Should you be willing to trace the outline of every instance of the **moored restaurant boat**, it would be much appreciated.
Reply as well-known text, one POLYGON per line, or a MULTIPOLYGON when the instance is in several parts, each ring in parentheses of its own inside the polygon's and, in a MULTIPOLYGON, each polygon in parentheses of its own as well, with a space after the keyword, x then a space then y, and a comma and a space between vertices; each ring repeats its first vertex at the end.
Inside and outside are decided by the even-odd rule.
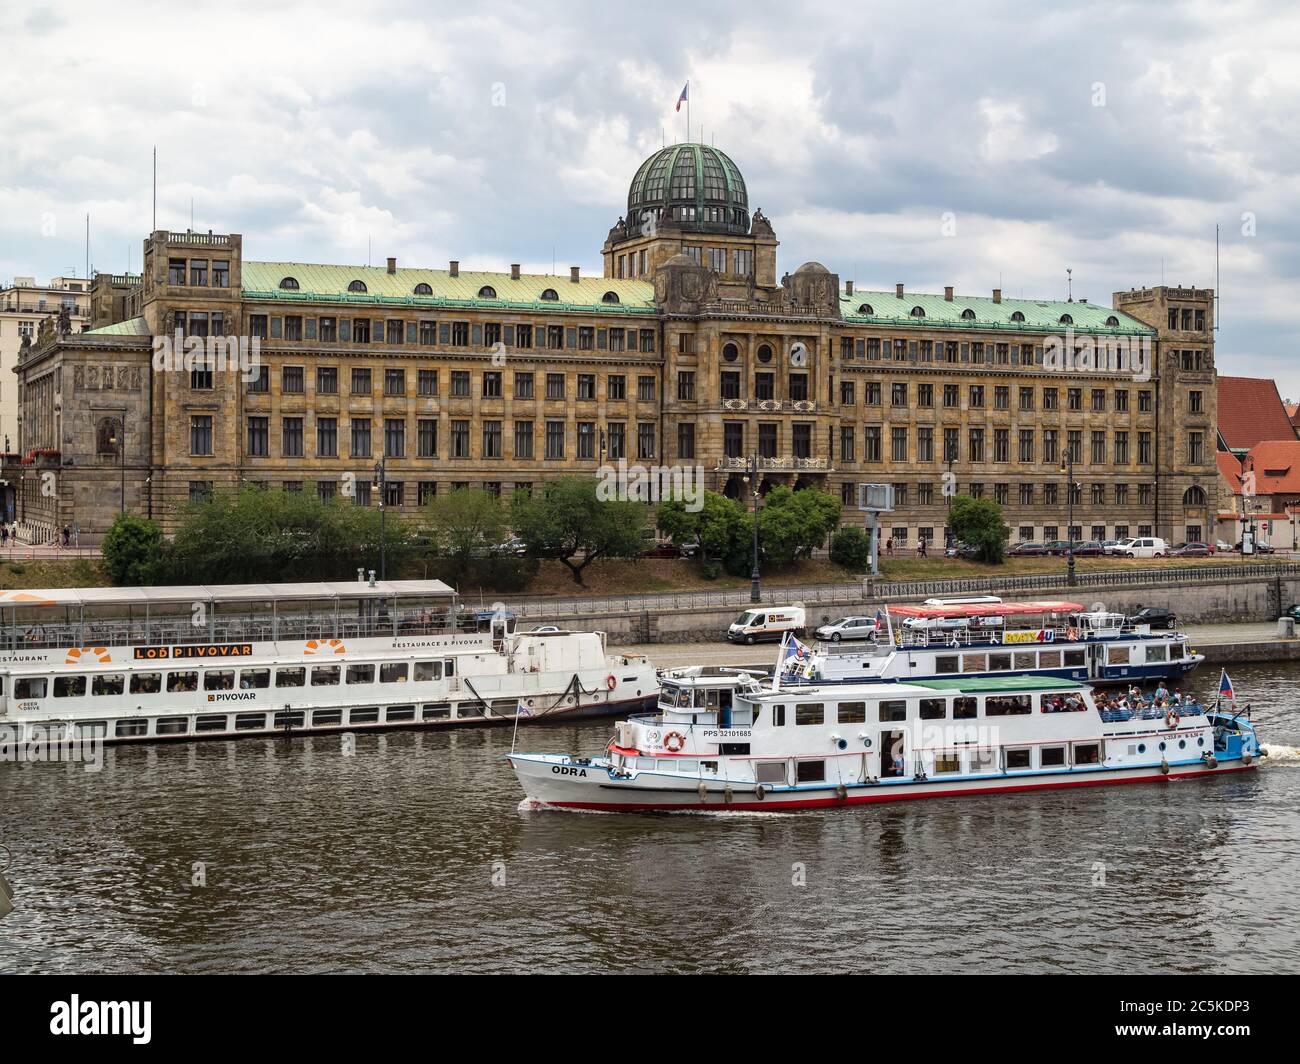
POLYGON ((1089 685, 1049 677, 1027 676, 938 679, 907 683, 766 686, 753 676, 723 670, 693 669, 662 675, 658 713, 624 720, 602 757, 513 752, 509 757, 531 805, 605 811, 782 811, 917 798, 970 795, 1203 777, 1252 768, 1261 752, 1253 724, 1233 708, 1209 710, 1192 702, 1136 712, 1100 711, 1089 685))
POLYGON ((658 687, 654 668, 641 655, 607 655, 603 632, 518 632, 515 618, 503 610, 462 615, 453 588, 437 580, 378 581, 358 582, 19 591, 0 591, 0 740, 16 743, 92 740, 123 742, 462 725, 596 716, 653 710, 658 687))

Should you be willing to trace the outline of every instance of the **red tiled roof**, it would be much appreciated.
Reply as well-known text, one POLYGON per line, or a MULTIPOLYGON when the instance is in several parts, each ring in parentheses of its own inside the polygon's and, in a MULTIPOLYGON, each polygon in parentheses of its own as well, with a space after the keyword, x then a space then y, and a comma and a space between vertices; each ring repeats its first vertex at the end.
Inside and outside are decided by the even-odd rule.
POLYGON ((1267 440, 1254 446, 1250 451, 1243 464, 1243 470, 1253 470, 1255 477, 1254 494, 1262 496, 1280 494, 1300 494, 1300 440, 1267 440))
POLYGON ((1236 456, 1228 452, 1219 451, 1215 454, 1220 475, 1227 484, 1232 494, 1239 494, 1241 489, 1240 475, 1242 466, 1236 456))
POLYGON ((1217 388, 1218 431, 1229 448, 1246 450, 1265 440, 1296 440, 1296 431, 1272 379, 1218 376, 1217 388))

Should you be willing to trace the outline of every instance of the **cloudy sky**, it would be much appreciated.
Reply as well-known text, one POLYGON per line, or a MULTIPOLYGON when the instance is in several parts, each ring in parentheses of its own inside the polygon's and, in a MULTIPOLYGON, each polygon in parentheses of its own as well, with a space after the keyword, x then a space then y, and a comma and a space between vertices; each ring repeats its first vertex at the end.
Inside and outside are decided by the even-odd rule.
POLYGON ((1215 224, 1221 226, 1220 372, 1275 376, 1284 395, 1300 396, 1296 291, 1300 276, 1300 11, 1294 3, 1052 3, 893 4, 665 2, 642 8, 599 1, 455 4, 398 0, 108 4, 0 0, 0 279, 85 272, 85 214, 91 214, 91 265, 100 270, 138 269, 151 217, 151 147, 158 145, 158 226, 197 229, 243 233, 247 257, 345 263, 397 257, 403 265, 441 266, 454 257, 470 268, 598 269, 606 229, 624 212, 627 184, 643 156, 688 132, 673 103, 689 77, 693 138, 713 141, 736 161, 781 241, 781 271, 814 258, 863 287, 910 288, 1064 298, 1069 267, 1076 296, 1107 303, 1115 289, 1154 284, 1213 285, 1215 224))

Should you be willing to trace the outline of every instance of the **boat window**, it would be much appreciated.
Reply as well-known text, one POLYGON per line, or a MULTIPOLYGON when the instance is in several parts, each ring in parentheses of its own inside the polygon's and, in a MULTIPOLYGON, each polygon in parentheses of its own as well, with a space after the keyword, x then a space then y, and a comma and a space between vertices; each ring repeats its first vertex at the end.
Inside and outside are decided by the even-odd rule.
POLYGON ((947 751, 934 754, 934 774, 948 774, 960 772, 960 761, 957 751, 947 751))
POLYGON ((1007 671, 1011 669, 1011 654, 1007 653, 991 653, 989 656, 989 669, 995 671, 1007 671))
POLYGON ((1092 764, 1100 763, 1099 743, 1093 743, 1076 743, 1073 747, 1073 759, 1075 765, 1092 764))
POLYGON ((942 698, 929 698, 920 700, 920 720, 937 720, 946 719, 946 700, 942 698))
POLYGON ((67 726, 62 723, 52 723, 45 725, 34 725, 29 732, 29 742, 34 744, 49 743, 55 743, 63 741, 67 733, 67 726))
POLYGON ((404 705, 402 706, 389 706, 386 711, 385 718, 388 723, 414 721, 415 717, 415 709, 414 705, 404 705))
POLYGON ((340 666, 322 666, 314 667, 311 672, 311 686, 337 686, 340 681, 340 666))
POLYGON ((701 771, 716 774, 718 770, 718 762, 710 760, 711 761, 701 761, 700 763, 701 771))
POLYGON ((962 656, 962 671, 966 673, 981 672, 986 671, 987 656, 983 654, 967 654, 962 656))
POLYGON ((155 735, 185 734, 188 730, 188 717, 170 717, 158 718, 155 723, 155 735))
POLYGON ((1129 646, 1121 647, 1107 647, 1107 661, 1111 664, 1129 664, 1131 655, 1129 646))
POLYGON ((1041 695, 1041 711, 1045 713, 1064 712, 1079 712, 1086 711, 1087 706, 1084 700, 1078 693, 1045 693, 1041 695))
POLYGON ((301 710, 292 710, 287 712, 282 710, 272 715, 272 726, 277 729, 296 728, 302 727, 305 722, 305 713, 301 710))
POLYGON ((427 704, 423 707, 422 714, 422 720, 431 720, 446 719, 450 717, 451 709, 449 703, 438 703, 434 704, 427 704))
POLYGON ((866 723, 866 702, 848 702, 839 704, 837 711, 837 722, 841 724, 856 723, 866 723))
POLYGON ((986 697, 985 704, 985 716, 993 716, 1027 714, 1032 712, 1032 695, 994 695, 986 697))
POLYGON ((55 698, 84 696, 86 689, 86 676, 57 676, 54 681, 53 693, 55 698))
POLYGON ((349 718, 349 724, 360 724, 377 723, 378 719, 379 711, 378 707, 368 707, 364 708, 357 708, 350 711, 349 718))
POLYGON ((1086 663, 1085 652, 1081 649, 1076 650, 1068 650, 1064 651, 1064 662, 1065 666, 1070 667, 1084 666, 1086 663))
POLYGON ((270 687, 270 670, 266 668, 260 669, 245 669, 240 671, 240 688, 245 690, 254 689, 265 689, 270 687))
POLYGON ((692 692, 688 689, 682 688, 677 690, 676 699, 676 708, 690 709, 692 705, 692 692))
POLYGON ((1049 747, 1042 747, 1040 751, 1040 766, 1045 768, 1052 767, 1063 767, 1066 763, 1066 748, 1062 746, 1053 746, 1049 747))
POLYGON ((131 674, 129 687, 131 694, 153 694, 161 692, 161 673, 154 672, 131 674))
POLYGON ((187 672, 171 672, 167 674, 167 689, 169 693, 198 691, 198 674, 195 670, 187 672))
POLYGON ((972 696, 959 696, 953 699, 953 720, 976 719, 978 715, 978 699, 972 696))
MULTIPOLYGON (((373 683, 375 670, 373 665, 348 665, 346 676, 346 682, 350 684, 373 683)), ((316 683, 314 674, 312 683, 316 683)))
POLYGON ((73 725, 73 739, 89 739, 104 738, 107 734, 107 721, 97 721, 77 723, 73 725))
POLYGON ((907 714, 907 705, 905 700, 888 700, 879 703, 879 714, 878 719, 883 722, 890 722, 905 721, 907 714))
POLYGON ((406 682, 408 675, 408 665, 405 661, 398 663, 385 663, 380 666, 380 683, 406 682))
POLYGON ((1030 670, 1036 668, 1036 661, 1037 655, 1033 652, 1016 652, 1014 655, 1014 668, 1017 670, 1030 670))
POLYGON ((305 686, 305 667, 288 667, 277 669, 276 674, 276 688, 305 686))
POLYGON ((415 663, 414 678, 415 682, 423 682, 442 679, 442 661, 419 661, 415 663))
POLYGON ((125 690, 125 674, 106 674, 93 677, 91 687, 92 695, 122 695, 125 690))
POLYGON ((807 761, 797 761, 796 766, 796 783, 816 783, 825 781, 825 762, 821 760, 809 760, 807 761))
POLYGON ((959 660, 957 655, 941 655, 936 658, 936 674, 954 674, 958 672, 958 666, 959 660))
POLYGON ((200 715, 195 719, 195 732, 205 732, 224 731, 227 727, 227 716, 223 714, 214 714, 210 715, 200 715))
POLYGON ((677 771, 684 773, 698 773, 699 769, 699 762, 695 759, 676 759, 677 771))
POLYGON ((342 720, 342 709, 330 709, 328 710, 317 710, 313 712, 312 717, 313 726, 339 725, 342 720))
POLYGON ((973 773, 991 772, 995 770, 996 755, 995 751, 987 749, 969 751, 969 771, 973 773))
POLYGON ((795 705, 795 725, 820 725, 824 723, 824 706, 820 703, 801 703, 795 705))
POLYGON ((785 704, 773 705, 773 727, 781 727, 785 726, 785 704))
POLYGON ((134 737, 146 735, 148 730, 148 718, 129 718, 116 721, 115 733, 117 737, 134 737))
POLYGON ((1146 662, 1167 662, 1169 659, 1169 648, 1167 644, 1148 644, 1146 647, 1146 662))
POLYGON ((266 714, 262 713, 246 713, 236 715, 235 722, 235 726, 236 730, 258 730, 266 728, 266 714))
POLYGON ((447 679, 456 675, 455 663, 455 659, 445 659, 444 666, 444 674, 447 679))
POLYGON ((235 672, 231 670, 206 670, 204 677, 204 690, 233 690, 235 685, 235 672))
POLYGON ((1039 653, 1039 668, 1059 668, 1061 665, 1061 651, 1044 651, 1039 653))
POLYGON ((1029 769, 1031 765, 1031 750, 1027 748, 1005 749, 1005 765, 1008 770, 1017 769, 1029 769))

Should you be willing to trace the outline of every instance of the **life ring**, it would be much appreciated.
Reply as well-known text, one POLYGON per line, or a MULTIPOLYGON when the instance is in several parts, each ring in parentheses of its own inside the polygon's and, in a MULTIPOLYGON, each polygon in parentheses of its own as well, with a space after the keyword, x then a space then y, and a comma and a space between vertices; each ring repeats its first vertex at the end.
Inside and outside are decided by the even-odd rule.
POLYGON ((681 732, 674 731, 668 733, 663 740, 663 745, 666 750, 672 753, 680 752, 685 747, 685 737, 681 732))
POLYGON ((72 665, 80 663, 83 656, 93 655, 99 664, 109 664, 112 660, 111 652, 106 647, 91 647, 87 646, 70 648, 65 659, 65 664, 72 665))
POLYGON ((618 680, 614 674, 608 674, 605 682, 607 689, 612 692, 616 688, 618 680))
POLYGON ((342 640, 335 638, 331 639, 311 639, 304 644, 303 655, 328 654, 340 655, 346 652, 346 648, 342 640))
POLYGON ((1165 716, 1165 723, 1168 728, 1176 728, 1180 722, 1181 718, 1176 709, 1170 708, 1165 716))

